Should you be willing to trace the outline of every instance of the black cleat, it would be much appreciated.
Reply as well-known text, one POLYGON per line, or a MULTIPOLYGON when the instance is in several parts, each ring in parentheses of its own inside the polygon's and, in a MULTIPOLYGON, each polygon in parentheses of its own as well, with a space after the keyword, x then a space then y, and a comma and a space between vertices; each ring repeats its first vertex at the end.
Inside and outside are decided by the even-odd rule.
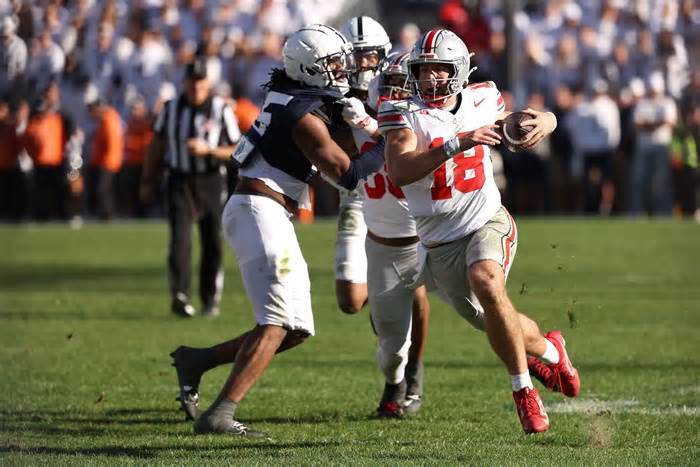
POLYGON ((226 434, 236 436, 243 436, 253 438, 260 438, 267 437, 266 433, 252 429, 241 423, 233 419, 229 419, 222 423, 213 422, 205 411, 205 413, 195 421, 193 428, 195 434, 226 434))
POLYGON ((405 377, 407 384, 405 399, 402 403, 406 414, 412 414, 418 412, 420 409, 422 404, 423 386, 423 375, 424 373, 422 360, 413 360, 409 359, 408 365, 406 366, 405 373, 405 377))
POLYGON ((186 296, 183 300, 183 294, 178 294, 178 296, 174 298, 171 303, 171 311, 175 314, 182 317, 189 318, 193 317, 196 313, 195 308, 187 301, 186 296))
POLYGON ((187 420, 194 420, 197 415, 197 409, 199 401, 198 389, 201 379, 202 373, 192 361, 188 354, 192 349, 184 346, 180 346, 169 355, 174 359, 172 364, 175 368, 177 373, 178 384, 180 392, 176 400, 180 401, 181 409, 185 412, 187 420))

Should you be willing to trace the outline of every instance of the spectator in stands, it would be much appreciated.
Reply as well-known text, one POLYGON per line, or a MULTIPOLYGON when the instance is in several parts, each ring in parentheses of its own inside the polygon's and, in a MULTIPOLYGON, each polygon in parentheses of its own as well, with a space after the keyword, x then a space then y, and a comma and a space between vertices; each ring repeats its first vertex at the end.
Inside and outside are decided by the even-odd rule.
POLYGON ((0 97, 0 220, 6 221, 11 220, 17 220, 18 214, 17 204, 19 200, 19 194, 17 183, 20 176, 18 162, 18 158, 21 147, 17 133, 15 117, 11 110, 9 98, 0 97))
POLYGON ((672 201, 671 171, 669 157, 669 149, 672 139, 672 133, 677 121, 677 112, 676 105, 673 99, 664 94, 666 88, 662 72, 655 72, 649 77, 648 84, 649 95, 638 102, 634 110, 633 119, 638 131, 637 148, 632 165, 632 169, 629 202, 629 213, 634 216, 640 215, 644 210, 646 198, 650 197, 652 210, 655 215, 664 216, 671 215, 672 201))
POLYGON ((410 51, 421 34, 420 28, 414 23, 409 22, 404 24, 399 31, 397 42, 392 42, 393 44, 392 52, 401 52, 410 51))
POLYGON ((98 25, 97 40, 96 45, 89 44, 82 59, 84 77, 96 86, 101 97, 105 100, 118 108, 122 108, 126 82, 124 65, 118 56, 114 39, 114 25, 109 22, 103 22, 98 25))
POLYGON ((550 54, 555 55, 558 47, 559 41, 563 31, 564 19, 562 8, 562 2, 558 0, 545 2, 544 10, 541 16, 537 15, 533 15, 530 32, 537 34, 541 41, 545 51, 550 54))
POLYGON ((599 70, 601 77, 606 80, 612 93, 617 96, 629 83, 635 76, 629 47, 624 40, 619 40, 615 42, 612 55, 609 60, 599 62, 601 70, 599 70))
POLYGON ((50 29, 44 29, 34 42, 28 67, 28 77, 30 85, 32 89, 46 89, 50 82, 59 82, 65 65, 65 56, 60 46, 54 42, 50 29))
POLYGON ((137 97, 131 105, 126 129, 124 162, 120 175, 121 182, 120 203, 124 210, 124 214, 130 217, 144 217, 147 213, 147 207, 139 198, 139 188, 142 172, 142 167, 146 151, 153 136, 151 128, 151 123, 146 106, 145 100, 137 97))
POLYGON ((677 100, 681 98, 682 90, 688 85, 689 79, 689 69, 687 52, 681 35, 674 32, 673 26, 666 26, 662 30, 658 35, 657 53, 659 65, 663 71, 666 84, 666 94, 677 100))
POLYGON ((19 21, 16 16, 6 15, 0 18, 0 95, 7 93, 12 89, 15 93, 18 89, 22 90, 22 82, 27 64, 27 47, 23 40, 15 34, 19 21))
POLYGON ((684 215, 694 215, 698 206, 696 196, 698 184, 698 147, 696 137, 697 125, 700 121, 700 109, 695 108, 691 109, 685 108, 674 129, 670 155, 673 174, 674 198, 674 212, 684 215))
POLYGON ((33 185, 34 189, 33 202, 34 215, 38 221, 64 219, 66 215, 65 207, 66 187, 64 160, 64 148, 69 135, 72 131, 70 123, 60 112, 60 93, 58 85, 51 81, 35 104, 22 137, 22 144, 33 161, 33 185))
POLYGON ((584 175, 583 183, 584 193, 584 212, 589 213, 599 213, 603 215, 610 215, 612 211, 616 190, 614 183, 615 154, 620 142, 620 116, 618 106, 610 96, 607 82, 601 79, 596 79, 593 83, 593 94, 590 104, 590 109, 596 129, 587 135, 586 148, 583 153, 584 175))
POLYGON ((173 61, 173 55, 169 45, 160 32, 156 23, 152 21, 146 24, 146 30, 138 31, 137 46, 129 60, 128 67, 128 82, 135 90, 138 95, 144 96, 149 110, 153 108, 163 82, 167 81, 173 61))
POLYGON ((553 106, 552 110, 556 115, 558 122, 562 122, 550 137, 550 145, 552 153, 550 169, 552 177, 553 209, 555 213, 566 213, 573 212, 577 209, 576 190, 576 182, 572 172, 572 140, 565 125, 566 117, 575 104, 573 92, 567 86, 559 86, 554 92, 553 106))
POLYGON ((562 85, 569 87, 575 87, 585 79, 584 72, 584 65, 581 54, 579 53, 578 44, 576 37, 570 34, 563 34, 557 46, 556 51, 549 71, 552 81, 552 88, 562 85))
POLYGON ((124 138, 121 120, 118 112, 101 98, 95 86, 90 86, 86 92, 85 102, 92 118, 96 123, 96 128, 93 138, 90 156, 90 167, 88 192, 89 200, 88 205, 96 212, 98 217, 103 220, 109 220, 114 216, 115 198, 114 178, 121 168, 122 164, 124 144, 124 138))
POLYGON ((282 37, 271 31, 263 31, 261 38, 260 52, 254 57, 249 65, 249 70, 244 83, 245 95, 258 107, 262 105, 267 91, 259 85, 265 82, 269 77, 270 69, 282 67, 282 37))
POLYGON ((490 34, 488 49, 480 57, 476 57, 478 65, 473 81, 478 81, 477 77, 486 77, 486 79, 494 81, 500 91, 509 90, 507 71, 506 38, 504 30, 493 30, 490 34))

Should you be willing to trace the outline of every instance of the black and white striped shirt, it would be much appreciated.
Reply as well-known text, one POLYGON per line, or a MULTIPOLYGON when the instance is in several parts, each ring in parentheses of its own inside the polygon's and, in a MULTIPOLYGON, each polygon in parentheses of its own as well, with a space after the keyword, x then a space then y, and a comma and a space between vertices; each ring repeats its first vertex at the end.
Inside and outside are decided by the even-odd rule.
POLYGON ((193 107, 188 103, 184 94, 177 98, 167 102, 154 123, 154 133, 160 137, 165 146, 165 164, 172 172, 187 174, 198 174, 214 172, 219 170, 220 162, 211 156, 201 157, 190 154, 187 148, 187 141, 192 138, 201 138, 208 142, 210 148, 232 145, 239 141, 241 135, 237 120, 233 111, 221 97, 215 96, 209 99, 199 107, 193 107))

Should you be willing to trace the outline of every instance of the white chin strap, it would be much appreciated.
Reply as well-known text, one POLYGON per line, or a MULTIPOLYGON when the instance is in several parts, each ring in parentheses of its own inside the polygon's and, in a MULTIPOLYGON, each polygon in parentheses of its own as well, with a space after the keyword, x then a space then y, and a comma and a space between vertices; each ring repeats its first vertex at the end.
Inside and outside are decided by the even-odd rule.
POLYGON ((373 70, 365 70, 357 73, 356 83, 354 87, 363 90, 368 90, 369 84, 376 74, 373 70))

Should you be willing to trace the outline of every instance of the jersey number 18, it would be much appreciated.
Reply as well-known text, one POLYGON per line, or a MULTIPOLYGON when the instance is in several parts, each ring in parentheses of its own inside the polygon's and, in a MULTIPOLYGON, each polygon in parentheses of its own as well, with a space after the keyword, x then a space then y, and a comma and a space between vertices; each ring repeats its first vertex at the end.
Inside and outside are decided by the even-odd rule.
MULTIPOLYGON (((462 193, 468 193, 481 189, 485 182, 485 177, 483 163, 484 153, 484 149, 483 145, 478 145, 474 147, 474 154, 468 156, 463 152, 457 155, 452 158, 456 165, 453 173, 454 187, 462 193)), ((446 200, 452 198, 452 187, 447 184, 447 170, 446 163, 444 163, 433 172, 433 185, 431 189, 432 200, 446 200)), ((430 145, 431 149, 443 145, 444 139, 440 137, 432 141, 430 145)))

